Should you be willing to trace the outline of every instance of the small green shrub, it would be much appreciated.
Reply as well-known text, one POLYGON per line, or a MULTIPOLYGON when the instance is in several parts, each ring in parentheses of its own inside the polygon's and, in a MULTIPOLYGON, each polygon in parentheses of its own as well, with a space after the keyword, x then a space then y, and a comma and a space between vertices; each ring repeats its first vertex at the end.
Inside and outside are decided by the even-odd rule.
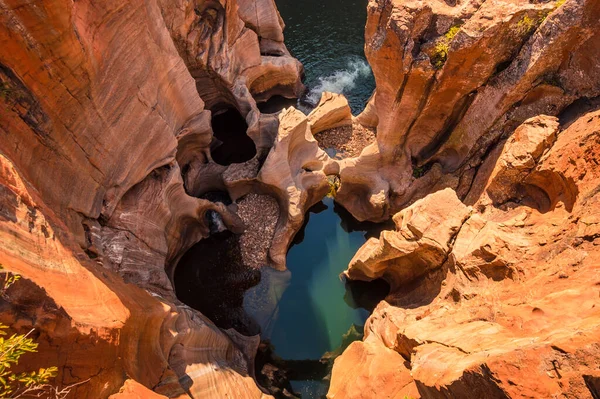
POLYGON ((338 177, 336 176, 328 176, 329 192, 328 191, 327 197, 334 198, 336 198, 335 197, 340 186, 340 181, 338 177))
POLYGON ((419 178, 423 176, 426 172, 425 168, 416 166, 413 168, 412 176, 415 178, 419 178))
POLYGON ((534 29, 536 28, 539 22, 531 18, 527 15, 524 15, 522 19, 517 23, 517 30, 520 35, 525 35, 529 33, 534 29))
POLYGON ((12 91, 8 84, 4 82, 0 82, 0 98, 6 98, 10 95, 12 91))
POLYGON ((24 396, 25 394, 42 396, 43 392, 49 390, 49 384, 50 380, 56 377, 58 371, 57 367, 41 368, 37 371, 14 373, 11 369, 12 366, 18 364, 20 357, 27 353, 33 353, 37 352, 38 344, 28 337, 33 331, 33 329, 26 334, 19 335, 14 334, 7 338, 7 326, 0 324, 0 398, 16 398, 24 396))
MULTIPOLYGON (((36 371, 28 371, 17 373, 10 369, 19 363, 20 357, 26 354, 37 352, 38 344, 29 336, 33 333, 34 329, 25 334, 13 334, 8 338, 7 326, 0 323, 0 398, 8 398, 15 399, 28 397, 64 399, 70 392, 71 388, 78 384, 71 385, 60 390, 49 383, 58 375, 58 367, 41 368, 36 371)), ((0 286, 0 296, 6 298, 6 291, 22 277, 20 275, 4 272, 0 286)), ((0 263, 0 270, 4 270, 3 265, 0 263)))
POLYGON ((559 0, 555 3, 554 8, 556 9, 562 6, 566 1, 567 0, 559 0))

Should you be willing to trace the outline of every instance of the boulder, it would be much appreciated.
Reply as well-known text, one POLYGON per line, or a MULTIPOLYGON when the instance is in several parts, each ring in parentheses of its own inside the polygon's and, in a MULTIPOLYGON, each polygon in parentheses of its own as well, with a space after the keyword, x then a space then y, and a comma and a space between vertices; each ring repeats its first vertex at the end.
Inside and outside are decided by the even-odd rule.
POLYGON ((446 260, 451 248, 451 244, 470 212, 469 208, 462 204, 451 189, 446 189, 430 195, 395 215, 393 219, 396 226, 396 231, 383 231, 378 238, 370 238, 358 251, 350 262, 348 270, 343 273, 349 278, 369 281, 379 278, 384 278, 389 282, 393 290, 408 283, 434 269, 441 267, 446 260))
POLYGON ((352 126, 352 114, 347 99, 342 95, 328 92, 324 92, 319 102, 313 111, 308 116, 309 124, 313 135, 326 130, 342 126, 352 126))

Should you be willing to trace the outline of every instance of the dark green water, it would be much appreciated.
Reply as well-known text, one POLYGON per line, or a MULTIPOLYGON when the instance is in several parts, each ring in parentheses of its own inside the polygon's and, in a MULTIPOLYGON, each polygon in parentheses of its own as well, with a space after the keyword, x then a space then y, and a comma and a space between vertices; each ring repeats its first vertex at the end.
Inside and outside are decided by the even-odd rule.
POLYGON ((363 109, 375 86, 374 79, 364 55, 364 29, 366 21, 366 12, 367 0, 275 0, 286 27, 284 32, 286 45, 293 55, 304 64, 306 76, 305 82, 309 91, 304 101, 313 105, 317 103, 323 90, 346 94, 354 114, 358 114, 363 109))

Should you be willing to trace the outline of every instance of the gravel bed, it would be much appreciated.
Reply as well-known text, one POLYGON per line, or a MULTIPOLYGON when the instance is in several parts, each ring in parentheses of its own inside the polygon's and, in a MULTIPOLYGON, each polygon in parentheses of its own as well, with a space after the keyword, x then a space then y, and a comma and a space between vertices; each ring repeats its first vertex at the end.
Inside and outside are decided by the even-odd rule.
POLYGON ((254 268, 259 268, 263 266, 267 263, 267 255, 271 244, 279 214, 279 207, 277 201, 272 197, 267 195, 249 194, 238 201, 238 214, 243 221, 246 227, 246 231, 240 236, 240 249, 243 261, 246 266, 254 268))
POLYGON ((336 158, 346 158, 358 156, 365 147, 375 141, 376 137, 374 129, 364 127, 355 122, 352 126, 346 126, 330 129, 316 134, 315 137, 318 142, 320 147, 324 149, 333 149, 337 151, 336 158))

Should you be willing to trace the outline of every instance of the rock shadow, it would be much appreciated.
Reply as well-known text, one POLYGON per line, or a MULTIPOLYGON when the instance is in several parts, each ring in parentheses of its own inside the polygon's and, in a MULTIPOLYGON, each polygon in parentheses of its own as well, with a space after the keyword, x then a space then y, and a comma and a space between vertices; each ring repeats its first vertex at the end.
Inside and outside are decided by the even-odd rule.
POLYGON ((252 159, 257 153, 256 146, 253 140, 246 134, 248 127, 246 121, 236 108, 227 108, 213 113, 212 121, 211 123, 215 139, 211 145, 211 155, 214 161, 220 165, 227 166, 236 163, 243 163, 252 159))

